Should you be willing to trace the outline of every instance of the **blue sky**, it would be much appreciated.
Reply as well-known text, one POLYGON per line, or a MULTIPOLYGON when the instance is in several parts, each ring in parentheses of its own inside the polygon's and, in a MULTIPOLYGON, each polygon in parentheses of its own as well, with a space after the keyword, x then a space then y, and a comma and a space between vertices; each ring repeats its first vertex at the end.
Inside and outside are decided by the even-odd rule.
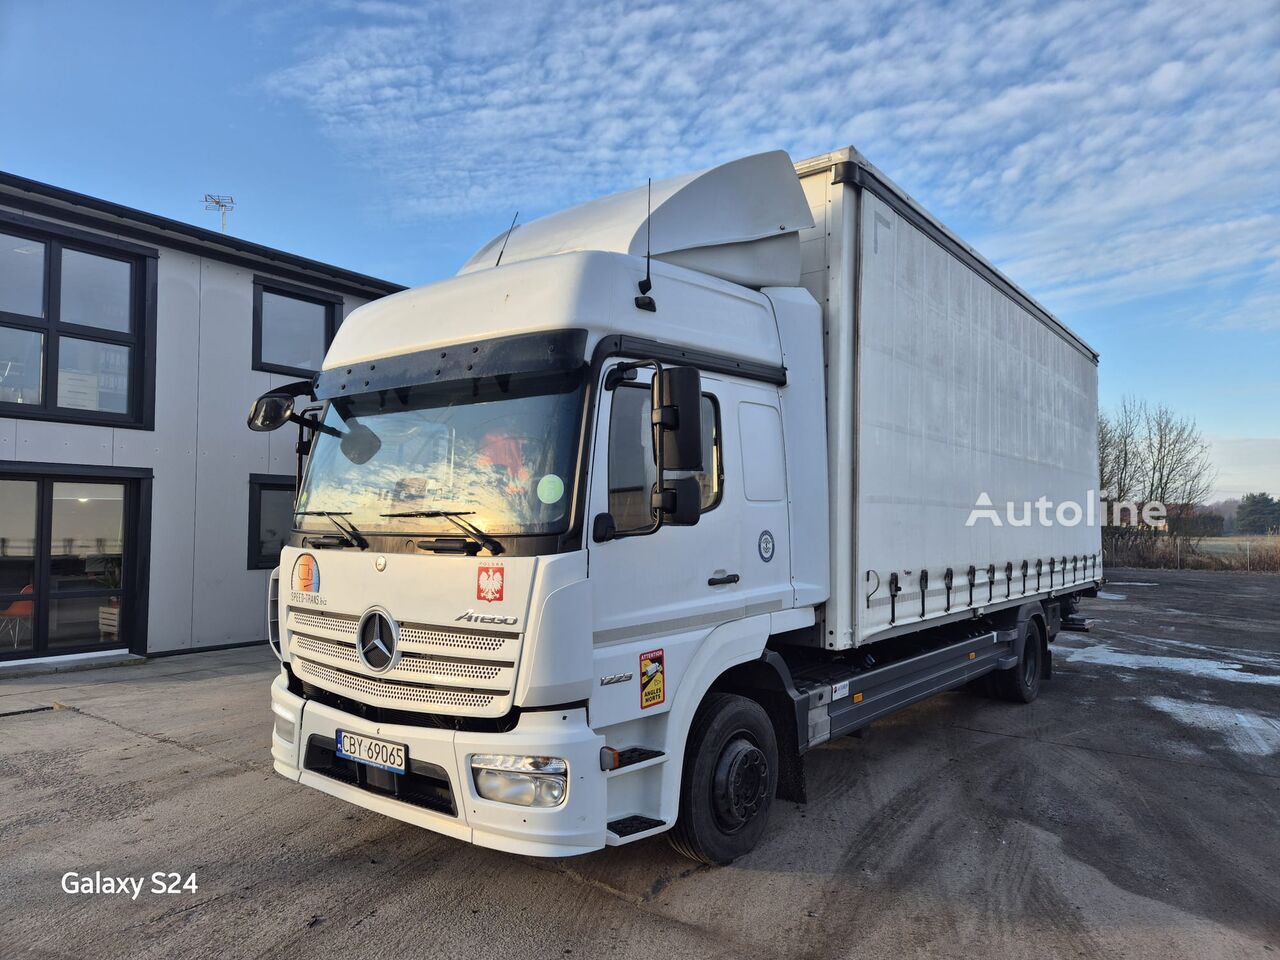
POLYGON ((1100 350, 1103 405, 1130 393, 1194 415, 1213 442, 1222 495, 1262 488, 1280 493, 1280 14, 1274 0, 1204 3, 1020 2, 592 3, 223 2, 210 4, 0 1, 0 169, 215 228, 199 200, 206 191, 236 195, 231 233, 410 285, 446 277, 520 210, 522 221, 579 200, 764 149, 785 148, 797 159, 851 143, 995 262, 1100 350))

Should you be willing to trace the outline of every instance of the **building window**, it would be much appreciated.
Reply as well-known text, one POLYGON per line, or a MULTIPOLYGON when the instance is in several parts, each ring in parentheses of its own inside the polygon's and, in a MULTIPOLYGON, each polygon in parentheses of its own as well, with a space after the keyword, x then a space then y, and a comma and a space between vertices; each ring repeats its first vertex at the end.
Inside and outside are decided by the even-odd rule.
MULTIPOLYGON (((608 481, 609 485, 609 509, 618 530, 635 529, 652 523, 651 496, 657 478, 652 439, 653 431, 650 419, 651 395, 649 386, 625 384, 615 388, 610 417, 608 481)), ((668 477, 693 476, 700 482, 702 513, 714 509, 721 499, 723 476, 718 402, 711 394, 702 394, 701 403, 703 471, 669 472, 668 477)))
POLYGON ((146 566, 141 564, 137 543, 145 526, 144 485, 148 483, 148 471, 14 463, 0 465, 0 660, 128 647, 143 648, 146 566))
POLYGON ((0 416, 150 428, 153 417, 153 365, 149 349, 154 320, 154 286, 156 251, 25 217, 7 216, 0 220, 0 416))
POLYGON ((250 479, 248 569, 272 569, 278 565, 282 547, 287 544, 292 533, 295 495, 295 480, 292 476, 254 474, 250 479))
POLYGON ((342 298, 324 293, 256 276, 254 289, 253 340, 253 369, 307 378, 320 371, 323 359, 341 318, 342 298))

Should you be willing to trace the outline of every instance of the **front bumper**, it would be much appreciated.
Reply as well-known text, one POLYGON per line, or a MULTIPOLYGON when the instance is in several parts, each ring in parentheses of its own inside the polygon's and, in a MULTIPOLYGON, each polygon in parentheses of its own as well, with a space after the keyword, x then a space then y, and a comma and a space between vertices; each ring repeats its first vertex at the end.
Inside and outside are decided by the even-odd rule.
POLYGON ((272 711, 276 721, 271 743, 274 768, 279 774, 367 809, 477 845, 519 854, 552 857, 576 855, 605 847, 606 831, 606 779, 598 764, 604 740, 587 726, 585 708, 522 713, 515 729, 505 733, 475 733, 369 721, 292 694, 282 672, 272 683, 272 711), (407 745, 409 759, 435 765, 448 775, 456 814, 450 816, 305 769, 306 746, 312 736, 332 739, 339 728, 407 745), (470 771, 470 756, 483 753, 547 755, 565 758, 569 767, 569 789, 564 803, 554 808, 522 807, 485 800, 476 794, 470 771))

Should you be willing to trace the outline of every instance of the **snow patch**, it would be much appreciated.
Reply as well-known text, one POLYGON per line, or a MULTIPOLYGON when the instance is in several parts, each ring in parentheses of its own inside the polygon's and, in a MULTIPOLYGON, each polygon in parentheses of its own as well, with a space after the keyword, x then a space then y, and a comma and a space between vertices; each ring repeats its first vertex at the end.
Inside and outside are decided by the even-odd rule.
POLYGON ((1190 650, 1209 655, 1209 659, 1224 659, 1280 671, 1280 654, 1274 654, 1263 651, 1247 651, 1231 647, 1190 642, 1164 637, 1160 638, 1134 634, 1125 634, 1123 639, 1157 647, 1173 647, 1190 650))
POLYGON ((1225 738, 1227 746, 1235 752, 1255 756, 1267 756, 1280 752, 1280 719, 1247 710, 1164 697, 1148 697, 1145 702, 1151 707, 1174 718, 1183 724, 1209 730, 1220 734, 1225 738))
POLYGON ((1158 587, 1159 583, 1149 582, 1112 581, 1108 580, 1108 585, 1117 586, 1158 587))
POLYGON ((1123 601, 1127 599, 1126 595, 1112 593, 1103 591, 1099 591, 1095 596, 1099 599, 1115 601, 1123 601))
POLYGON ((1198 678, 1273 686, 1280 686, 1280 675, 1267 675, 1245 672, 1242 663, 1202 658, 1162 656, 1126 653, 1103 644, 1070 651, 1067 656, 1068 662, 1117 667, 1135 670, 1164 670, 1198 678))

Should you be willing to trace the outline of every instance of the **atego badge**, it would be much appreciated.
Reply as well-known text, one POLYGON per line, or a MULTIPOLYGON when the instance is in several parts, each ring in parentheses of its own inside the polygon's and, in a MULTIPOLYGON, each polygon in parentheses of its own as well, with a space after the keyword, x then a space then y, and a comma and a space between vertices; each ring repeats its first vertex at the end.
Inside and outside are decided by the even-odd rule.
POLYGON ((641 683, 640 704, 642 709, 662 704, 665 698, 664 651, 660 649, 650 652, 642 653, 640 657, 640 671, 641 683))

